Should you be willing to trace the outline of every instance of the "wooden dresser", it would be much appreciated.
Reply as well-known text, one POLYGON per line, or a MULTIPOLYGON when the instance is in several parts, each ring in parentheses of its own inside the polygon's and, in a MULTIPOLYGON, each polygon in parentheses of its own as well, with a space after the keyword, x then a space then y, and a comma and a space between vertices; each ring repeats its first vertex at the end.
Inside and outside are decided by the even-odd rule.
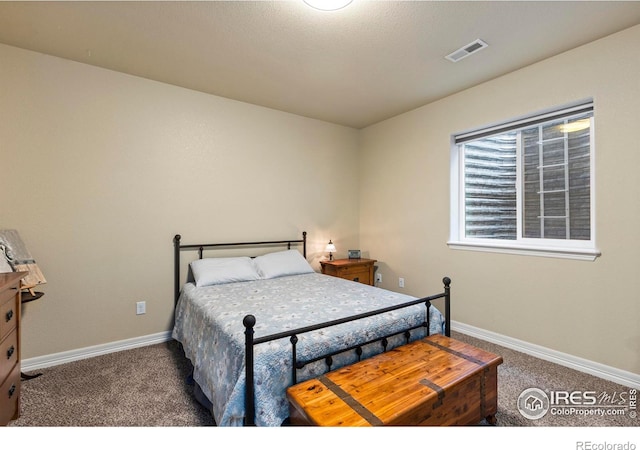
POLYGON ((20 364, 20 323, 21 303, 20 280, 27 274, 20 272, 12 272, 10 273, 0 273, 0 426, 6 425, 12 420, 17 419, 20 413, 20 383, 21 379, 20 364))
POLYGON ((374 264, 377 260, 369 259, 338 259, 334 260, 320 261, 322 273, 333 276, 370 285, 374 285, 374 264))

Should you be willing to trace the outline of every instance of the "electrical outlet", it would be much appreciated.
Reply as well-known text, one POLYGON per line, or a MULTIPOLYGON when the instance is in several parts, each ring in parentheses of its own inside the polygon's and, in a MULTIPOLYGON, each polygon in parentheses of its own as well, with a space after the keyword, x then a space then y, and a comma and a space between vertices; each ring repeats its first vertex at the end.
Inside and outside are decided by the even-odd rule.
POLYGON ((141 301, 136 303, 136 314, 138 315, 145 314, 146 312, 146 303, 145 301, 141 301))
POLYGON ((377 273, 376 276, 376 282, 381 283, 382 281, 382 275, 381 273, 377 273))
POLYGON ((404 288, 405 284, 405 282, 404 278, 399 278, 399 286, 400 288, 404 288))

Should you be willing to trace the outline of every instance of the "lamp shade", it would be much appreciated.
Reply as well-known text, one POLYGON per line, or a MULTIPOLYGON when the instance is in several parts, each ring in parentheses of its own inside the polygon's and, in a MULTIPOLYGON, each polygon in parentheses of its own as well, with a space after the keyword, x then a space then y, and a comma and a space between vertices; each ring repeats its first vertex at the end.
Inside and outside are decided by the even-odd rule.
POLYGON ((336 248, 334 244, 333 244, 331 240, 330 240, 325 249, 326 252, 331 253, 336 252, 336 248))

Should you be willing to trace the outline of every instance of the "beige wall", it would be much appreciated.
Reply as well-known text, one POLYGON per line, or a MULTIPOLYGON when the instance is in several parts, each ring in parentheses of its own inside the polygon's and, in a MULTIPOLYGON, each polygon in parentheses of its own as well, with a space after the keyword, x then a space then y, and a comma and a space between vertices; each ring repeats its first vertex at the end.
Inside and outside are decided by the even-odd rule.
POLYGON ((359 131, 0 45, 0 228, 18 228, 48 279, 43 300, 26 305, 23 323, 23 358, 30 358, 169 330, 172 316, 172 235, 181 233, 184 241, 266 239, 296 236, 303 230, 309 231, 311 259, 316 266, 326 240, 333 239, 343 257, 348 248, 361 248, 364 254, 378 259, 384 287, 397 290, 397 277, 405 277, 407 294, 422 295, 440 290, 443 275, 452 276, 454 293, 453 320, 640 374, 640 321, 637 231, 640 227, 637 123, 640 113, 640 60, 633 57, 640 42, 639 26, 359 131), (449 226, 449 140, 453 133, 593 96, 596 110, 597 240, 603 256, 592 262, 451 250, 446 245, 449 226), (147 315, 135 316, 135 301, 147 301, 147 315))
MULTIPOLYGON (((640 39, 640 25, 625 31, 515 72, 368 128, 361 133, 360 242, 378 260, 385 287, 398 290, 398 276, 404 277, 408 294, 421 295, 439 291, 443 275, 451 276, 454 301, 451 314, 456 321, 638 374, 640 370, 640 240, 637 233, 640 228, 640 152, 638 135, 640 115, 640 58, 636 57, 640 39), (596 238, 603 255, 594 262, 452 250, 446 246, 449 229, 449 163, 451 134, 590 97, 595 101, 596 189, 596 238)), ((460 63, 460 70, 472 70, 473 57, 460 63)))
POLYGON ((163 332, 170 329, 173 304, 172 237, 180 232, 184 243, 293 238, 308 230, 310 259, 316 265, 326 242, 332 237, 340 255, 358 244, 357 154, 357 130, 350 129, 6 46, 0 44, 0 228, 17 228, 47 279, 42 300, 25 305, 23 323, 23 359, 163 332), (148 313, 136 317, 135 302, 145 300, 148 313))

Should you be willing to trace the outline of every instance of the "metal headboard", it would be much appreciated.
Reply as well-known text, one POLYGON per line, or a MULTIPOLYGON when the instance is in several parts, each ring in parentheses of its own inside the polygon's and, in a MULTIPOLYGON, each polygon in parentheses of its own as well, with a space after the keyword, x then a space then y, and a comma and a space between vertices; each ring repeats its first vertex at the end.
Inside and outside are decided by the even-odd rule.
POLYGON ((198 250, 199 256, 199 260, 203 258, 204 250, 215 248, 250 247, 259 247, 279 245, 286 245, 288 250, 293 245, 303 244, 302 254, 306 259, 306 243, 307 231, 302 231, 302 239, 294 239, 274 241, 262 241, 248 242, 226 243, 200 244, 181 244, 181 235, 177 234, 173 237, 174 247, 174 306, 176 305, 179 297, 181 284, 180 279, 180 252, 183 250, 198 250))

